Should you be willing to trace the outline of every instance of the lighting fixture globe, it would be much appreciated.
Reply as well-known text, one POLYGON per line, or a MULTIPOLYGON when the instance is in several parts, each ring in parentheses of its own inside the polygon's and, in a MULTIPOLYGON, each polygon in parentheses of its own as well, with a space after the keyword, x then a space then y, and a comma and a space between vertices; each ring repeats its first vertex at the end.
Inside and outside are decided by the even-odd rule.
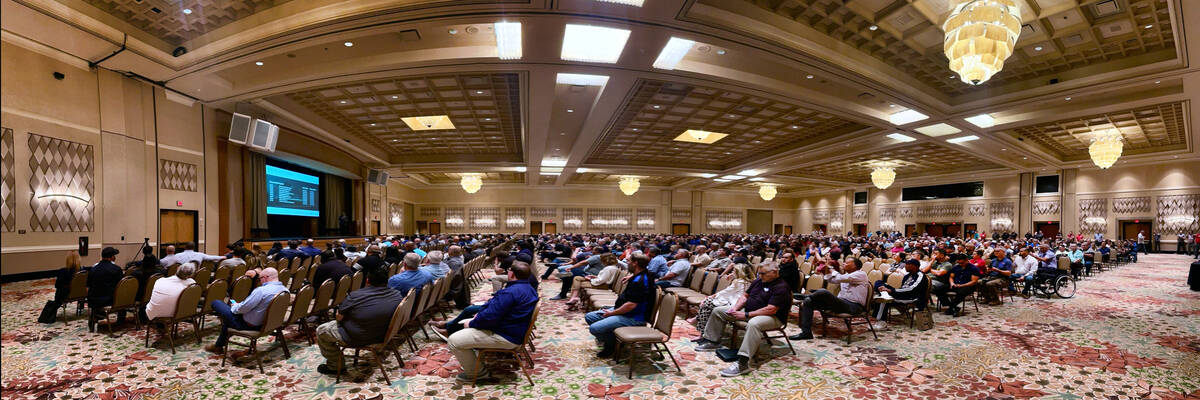
POLYGON ((1114 165, 1122 154, 1123 150, 1122 134, 1117 130, 1114 129, 1109 131, 1100 133, 1095 137, 1089 147, 1089 155, 1094 164, 1102 169, 1106 169, 1114 165))
POLYGON ((460 183, 464 191, 472 195, 482 188, 482 177, 478 175, 464 175, 461 179, 460 183))
POLYGON ((640 180, 636 177, 622 177, 619 181, 619 188, 625 195, 630 196, 637 192, 640 187, 640 180))
POLYGON ((891 186, 895 180, 896 174, 894 169, 890 167, 876 167, 871 174, 872 183, 879 189, 885 189, 891 186))
POLYGON ((769 201, 775 198, 777 194, 777 189, 776 185, 770 184, 765 184, 760 186, 758 193, 760 197, 765 201, 769 201))
POLYGON ((944 38, 944 52, 949 61, 949 69, 957 73, 963 82, 973 85, 978 85, 988 80, 996 73, 1002 70, 1005 60, 1011 56, 1021 31, 1021 19, 1016 0, 960 0, 943 24, 944 38))

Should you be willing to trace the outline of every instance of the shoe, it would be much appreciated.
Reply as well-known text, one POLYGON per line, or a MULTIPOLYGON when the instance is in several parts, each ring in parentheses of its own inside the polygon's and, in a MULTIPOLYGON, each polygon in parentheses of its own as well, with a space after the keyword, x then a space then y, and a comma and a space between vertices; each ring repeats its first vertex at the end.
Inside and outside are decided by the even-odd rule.
POLYGON ((811 332, 800 332, 802 333, 795 334, 788 337, 789 340, 809 340, 813 339, 813 336, 811 332))
POLYGON ((205 346, 204 350, 215 354, 223 354, 224 352, 224 348, 222 347, 218 347, 214 344, 210 344, 205 346))
POLYGON ((703 336, 699 336, 701 337, 692 338, 691 340, 693 343, 700 344, 706 342, 706 339, 703 338, 703 336))
MULTIPOLYGON (((338 375, 338 369, 332 367, 325 364, 320 364, 317 368, 317 372, 327 375, 338 375)), ((344 367, 342 371, 345 371, 344 367)))
POLYGON ((433 328, 432 331, 434 332, 434 336, 435 336, 440 340, 444 342, 448 342, 448 336, 449 336, 448 332, 443 329, 437 328, 433 328))
POLYGON ((575 297, 577 298, 572 298, 565 303, 565 304, 569 306, 573 306, 579 303, 579 298, 575 297))
POLYGON ((596 354, 596 357, 603 359, 613 357, 614 353, 614 349, 604 349, 596 354))
POLYGON ((566 298, 566 297, 561 295, 557 295, 553 297, 548 300, 558 301, 565 300, 566 298))
POLYGON ((739 363, 734 363, 726 368, 721 370, 720 373, 723 377, 730 377, 739 376, 747 373, 751 371, 748 365, 744 366, 739 363))
POLYGON ((446 324, 447 326, 447 321, 431 321, 427 324, 431 327, 439 329, 445 329, 446 324))
POLYGON ((953 309, 954 308, 948 308, 942 313, 945 315, 952 315, 954 314, 953 309))
POLYGON ((960 316, 960 309, 956 307, 957 308, 952 308, 949 313, 949 315, 954 316, 952 317, 956 318, 960 316))
POLYGON ((717 350, 721 347, 718 343, 705 340, 705 342, 698 345, 694 348, 694 351, 699 352, 712 352, 717 350))
POLYGON ((886 322, 882 321, 878 321, 874 323, 873 323, 871 327, 875 330, 878 331, 882 331, 886 330, 888 326, 886 322))
POLYGON ((465 383, 469 383, 475 380, 482 380, 486 379, 490 377, 490 371, 485 369, 480 371, 479 375, 474 377, 470 375, 465 371, 457 375, 456 378, 457 381, 465 383))

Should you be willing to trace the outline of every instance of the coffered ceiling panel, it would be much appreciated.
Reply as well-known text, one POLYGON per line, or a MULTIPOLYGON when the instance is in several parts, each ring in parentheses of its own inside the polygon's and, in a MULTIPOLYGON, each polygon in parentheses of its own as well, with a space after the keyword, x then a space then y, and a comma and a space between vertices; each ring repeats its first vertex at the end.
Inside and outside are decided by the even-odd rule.
POLYGON ((392 78, 323 87, 287 94, 289 99, 301 105, 313 114, 324 118, 343 130, 384 148, 402 162, 507 161, 523 161, 522 150, 519 77, 516 73, 467 73, 431 76, 392 78), (403 122, 402 117, 448 115, 455 128, 451 130, 425 130, 415 131, 403 122))
POLYGON ((1133 154, 1155 151, 1185 149, 1187 137, 1185 129, 1184 111, 1187 107, 1185 102, 1177 102, 1062 120, 1014 129, 1007 132, 1013 136, 1030 140, 1065 160, 1083 159, 1088 157, 1088 149, 1095 132, 1109 131, 1113 129, 1120 130, 1124 138, 1124 154, 1133 154))
MULTIPOLYGON (((1173 33, 1167 0, 1110 0, 1092 1, 1018 0, 1026 17, 1042 15, 1042 18, 1026 18, 1015 53, 1005 64, 1004 69, 980 87, 994 87, 1004 84, 1053 74, 1116 60, 1123 60, 1091 74, 1151 63, 1175 57, 1173 33), (1062 10, 1049 16, 1049 10, 1062 10)), ((815 29, 833 39, 842 42, 902 71, 947 95, 958 95, 970 92, 976 88, 961 82, 949 68, 942 49, 944 34, 940 27, 955 2, 944 0, 881 0, 859 1, 831 0, 745 0, 796 22, 815 29)))
POLYGON ((525 178, 526 174, 522 172, 489 172, 487 173, 409 173, 408 175, 414 175, 424 179, 431 184, 448 184, 461 182, 461 178, 466 175, 482 175, 484 185, 491 183, 525 183, 525 178))
POLYGON ((687 84, 655 80, 643 80, 638 82, 619 113, 587 158, 587 163, 723 169, 738 163, 774 154, 816 141, 863 129, 868 126, 827 113, 740 92, 687 84), (712 144, 682 142, 673 140, 688 129, 724 133, 729 135, 712 144))
MULTIPOLYGON (((757 192, 764 182, 756 182, 745 180, 740 180, 719 185, 717 187, 722 189, 737 190, 744 190, 757 192)), ((775 184, 777 188, 778 193, 786 193, 819 189, 819 186, 784 184, 775 184)))
POLYGON ((208 0, 184 0, 179 2, 167 0, 83 0, 88 4, 125 22, 171 45, 178 45, 226 25, 272 7, 287 3, 291 0, 252 0, 230 1, 208 0))
POLYGON ((815 178, 826 177, 858 182, 869 182, 870 174, 874 167, 884 165, 894 167, 898 179, 917 177, 925 175, 965 172, 1004 168, 1003 166, 987 161, 967 152, 931 143, 916 143, 911 145, 898 147, 872 154, 855 156, 823 162, 784 172, 780 175, 815 178))
POLYGON ((577 173, 572 175, 568 183, 573 184, 610 184, 615 186, 619 181, 621 177, 628 176, 638 176, 640 183, 644 185, 665 186, 671 186, 682 178, 667 176, 650 176, 632 175, 610 174, 584 172, 586 173, 577 173))

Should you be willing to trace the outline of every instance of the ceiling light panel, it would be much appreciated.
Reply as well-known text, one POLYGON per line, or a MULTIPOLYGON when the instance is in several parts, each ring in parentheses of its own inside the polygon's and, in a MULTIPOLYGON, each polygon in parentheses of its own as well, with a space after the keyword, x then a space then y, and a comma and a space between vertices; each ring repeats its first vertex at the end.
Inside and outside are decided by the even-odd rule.
POLYGON ((617 4, 624 5, 639 7, 643 7, 644 0, 596 0, 597 2, 617 4))
POLYGON ((673 140, 678 141, 694 143, 709 144, 714 143, 729 135, 722 133, 699 130, 689 129, 678 136, 673 140))
POLYGON ((726 175, 721 177, 722 179, 731 180, 739 180, 745 178, 744 176, 736 175, 726 175))
POLYGON ((560 58, 567 61, 599 63, 616 63, 619 59, 631 32, 630 30, 589 25, 567 24, 564 34, 560 58))
POLYGON ((654 68, 669 70, 673 70, 687 54, 696 43, 691 40, 675 37, 671 37, 662 50, 653 64, 654 68))
POLYGON ((601 75, 575 74, 571 73, 557 73, 556 83, 561 84, 589 86, 604 86, 609 78, 610 77, 601 75))
POLYGON ((547 159, 544 159, 541 164, 544 167, 564 167, 567 163, 566 159, 560 159, 551 158, 547 159))
POLYGON ((979 127, 984 128, 989 128, 995 125, 995 119, 991 116, 987 114, 981 114, 974 116, 965 118, 966 121, 971 123, 979 127))
POLYGON ((497 53, 499 58, 503 60, 521 59, 522 55, 522 27, 520 22, 498 22, 494 24, 494 30, 497 46, 497 53))
POLYGON ((959 137, 955 138, 947 139, 947 142, 954 144, 959 144, 971 141, 977 140, 980 138, 975 135, 969 135, 967 136, 959 137))
POLYGON ((956 134, 961 132, 961 130, 953 126, 943 123, 923 127, 915 128, 916 131, 930 137, 937 137, 956 134))
POLYGON ((763 172, 760 170, 751 169, 747 169, 739 172, 736 174, 739 175, 749 177, 760 175, 763 172))
POLYGON ((910 109, 891 114, 889 117, 889 121, 893 124, 898 125, 903 125, 914 122, 923 120, 928 118, 928 116, 915 110, 910 109))
POLYGON ((406 117, 400 118, 409 128, 415 131, 434 130, 451 130, 456 128, 447 115, 436 115, 434 116, 426 116, 406 117))
POLYGON ((899 142, 912 142, 916 140, 915 138, 899 133, 893 133, 886 136, 899 142))

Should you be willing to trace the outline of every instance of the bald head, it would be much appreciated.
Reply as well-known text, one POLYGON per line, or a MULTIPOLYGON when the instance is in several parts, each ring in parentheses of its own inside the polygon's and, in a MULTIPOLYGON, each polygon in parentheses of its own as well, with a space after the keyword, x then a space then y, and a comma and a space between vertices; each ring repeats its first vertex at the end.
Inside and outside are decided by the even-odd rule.
POLYGON ((259 274, 260 282, 264 283, 276 281, 278 280, 278 272, 275 268, 269 267, 262 270, 259 274))

